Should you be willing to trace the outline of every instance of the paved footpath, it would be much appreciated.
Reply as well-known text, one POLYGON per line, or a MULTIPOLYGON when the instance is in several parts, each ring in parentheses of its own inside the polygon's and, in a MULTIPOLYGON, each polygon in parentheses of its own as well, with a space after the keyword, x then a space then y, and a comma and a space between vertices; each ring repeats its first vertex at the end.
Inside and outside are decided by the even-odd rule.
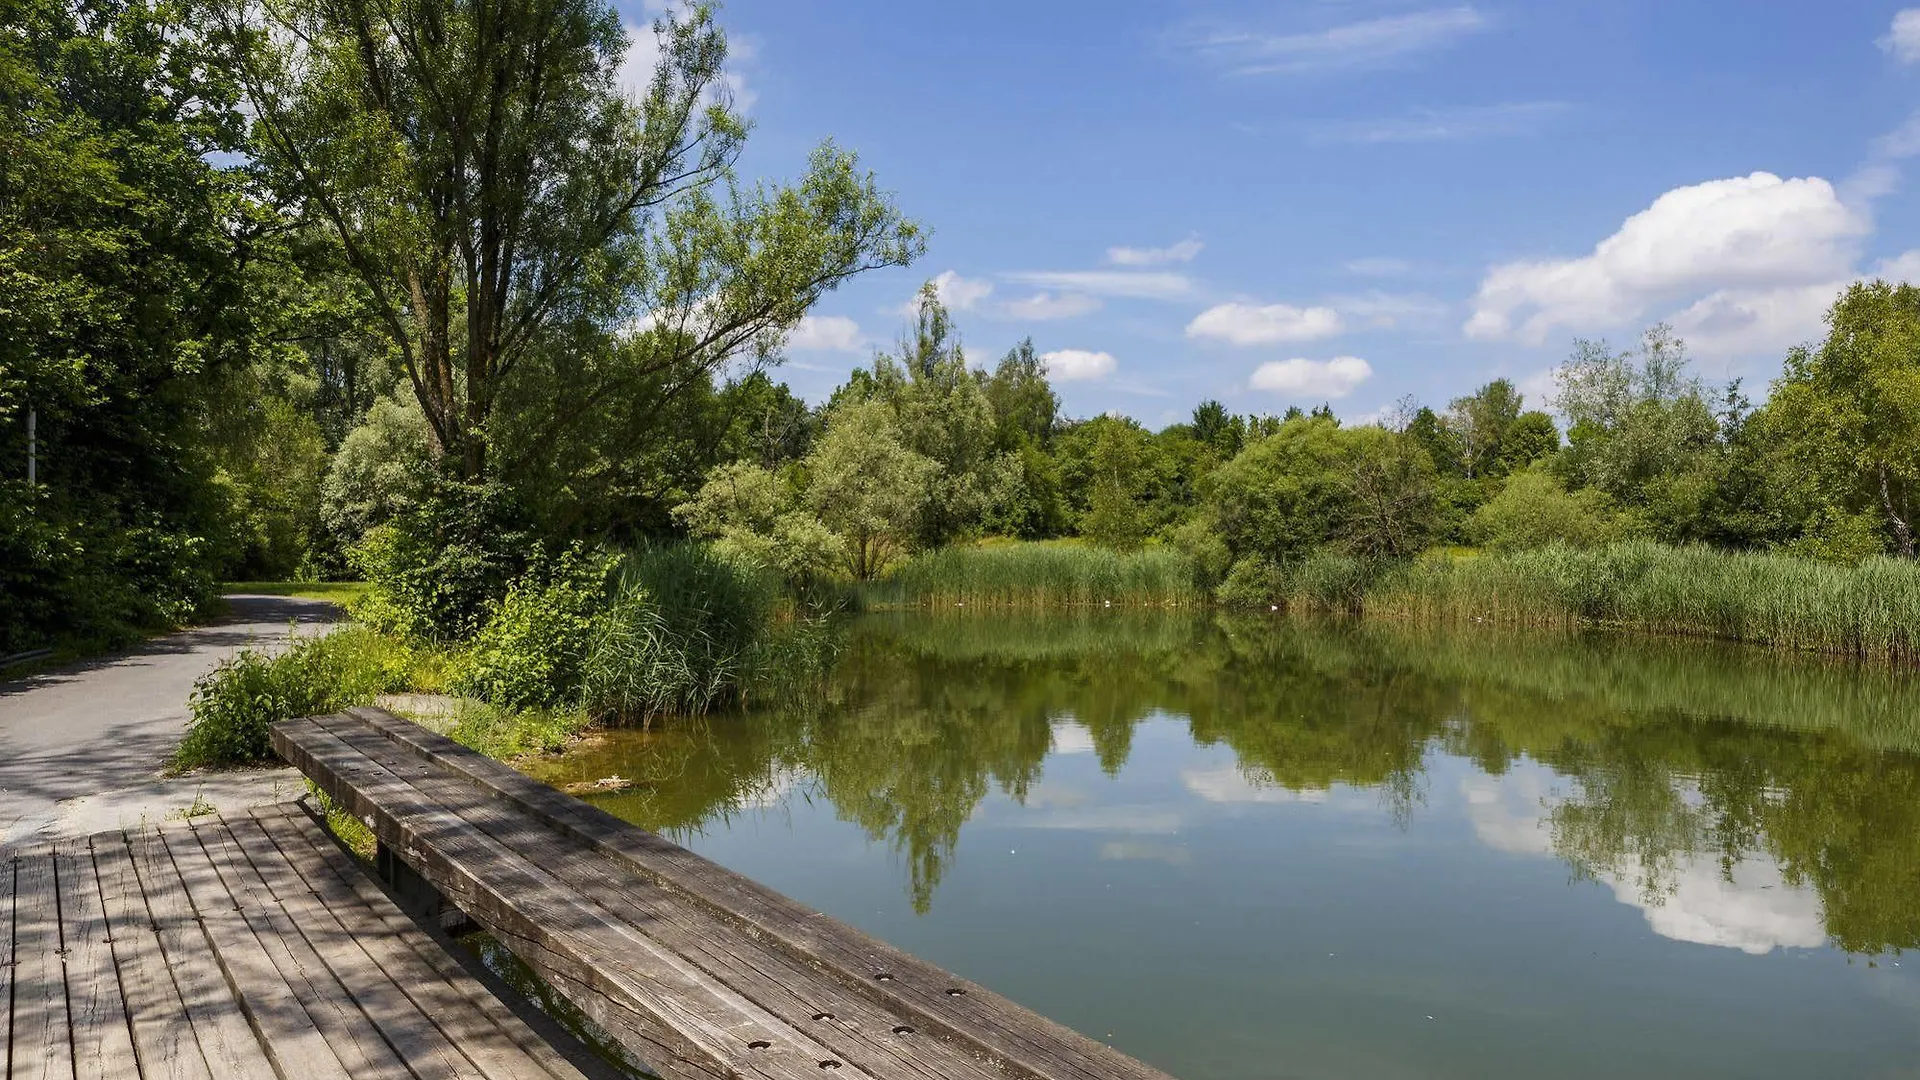
POLYGON ((290 626, 311 634, 340 616, 339 608, 322 601, 270 596, 229 595, 230 614, 224 620, 151 640, 132 652, 100 657, 0 683, 0 845, 76 836, 178 816, 196 802, 226 811, 284 801, 304 791, 299 774, 288 768, 162 777, 160 768, 185 731, 188 697, 196 678, 247 645, 275 652, 285 645, 290 626))

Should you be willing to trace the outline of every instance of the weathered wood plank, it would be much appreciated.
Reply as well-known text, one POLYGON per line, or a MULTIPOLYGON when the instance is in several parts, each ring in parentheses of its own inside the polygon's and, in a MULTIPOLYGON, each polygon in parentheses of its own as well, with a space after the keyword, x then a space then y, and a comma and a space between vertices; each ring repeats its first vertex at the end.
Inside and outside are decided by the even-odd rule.
POLYGON ((86 841, 60 844, 56 854, 56 872, 59 879, 65 941, 68 994, 75 1076, 80 1080, 101 1080, 139 1075, 131 1037, 128 1008, 121 991, 95 865, 86 841))
MULTIPOLYGON (((327 1025, 325 1038, 337 1051, 372 1060, 370 1067, 350 1066, 352 1076, 405 1074, 410 1070, 424 1080, 450 1080, 483 1074, 361 949, 354 933, 334 920, 314 918, 310 909, 298 923, 282 914, 282 924, 274 929, 281 942, 289 947, 289 961, 296 942, 318 992, 325 985, 334 1022, 327 1025)), ((255 870, 224 828, 204 838, 223 841, 222 857, 232 867, 245 866, 249 875, 255 870)), ((262 886, 263 905, 278 907, 278 899, 268 899, 262 886)))
POLYGON ((0 1010, 4 1010, 6 1020, 0 1023, 0 1030, 4 1030, 8 1037, 8 1056, 0 1061, 0 1066, 10 1066, 12 1038, 12 1009, 17 961, 17 954, 14 947, 16 860, 9 853, 0 853, 0 931, 5 935, 5 951, 0 953, 0 1010))
MULTIPOLYGON (((666 1073, 693 1076, 737 1074, 793 1080, 821 1075, 822 1063, 837 1060, 772 1014, 707 979, 680 958, 630 927, 615 923, 526 857, 468 829, 461 820, 425 797, 381 758, 416 776, 433 769, 418 758, 403 763, 395 746, 377 754, 351 745, 315 723, 288 749, 302 769, 356 816, 370 821, 381 841, 402 852, 404 859, 538 970, 596 990, 599 999, 576 1002, 609 1030, 635 1032, 672 1057, 666 1061, 636 1048, 649 1065, 666 1073)), ((361 726, 354 736, 385 742, 361 726)))
POLYGON ((960 1045, 976 1056, 1000 1062, 1010 1073, 1057 1080, 1170 1080, 1165 1074, 954 975, 810 909, 665 840, 393 715, 371 708, 349 710, 347 716, 370 727, 413 756, 416 772, 429 758, 434 767, 456 773, 511 806, 544 819, 603 852, 621 859, 640 875, 700 906, 744 933, 807 964, 834 972, 849 988, 888 1009, 903 1011, 917 1017, 916 1029, 960 1045))
POLYGON ((45 846, 20 853, 15 861, 14 960, 14 994, 8 1075, 21 1080, 74 1076, 56 873, 53 851, 45 846))
POLYGON ((260 867, 262 878, 291 918, 311 934, 316 926, 350 937, 477 1066, 495 1080, 540 1076, 579 1080, 581 1073, 509 1010, 395 906, 304 814, 289 815, 276 808, 263 808, 228 823, 235 838, 260 867))
POLYGON ((411 779, 417 789, 471 827, 518 851, 541 851, 541 865, 607 913, 678 953, 704 974, 781 1017, 849 1066, 884 1076, 925 1080, 1001 1080, 1005 1074, 949 1045, 918 1035, 906 1016, 881 1009, 822 972, 803 968, 667 893, 570 835, 553 829, 523 813, 515 813, 470 784, 437 771, 411 779))
MULTIPOLYGON (((382 1026, 363 1009, 363 996, 394 996, 398 993, 379 973, 360 968, 339 969, 316 949, 298 924, 299 920, 263 882, 252 858, 271 863, 266 853, 279 854, 271 847, 250 857, 224 820, 197 822, 191 833, 203 859, 237 901, 271 960, 300 1000, 315 1030, 351 1078, 408 1077, 413 1074, 401 1057, 414 1048, 405 1042, 390 1045, 382 1026)), ((431 1029, 430 1020, 417 1010, 409 1009, 402 1012, 402 1024, 431 1029)), ((420 1047, 423 1055, 445 1053, 445 1047, 420 1047)), ((184 854, 185 842, 172 845, 178 863, 184 854)))
POLYGON ((270 933, 257 933, 241 897, 231 893, 200 845, 193 825, 182 823, 155 830, 179 877, 184 894, 214 950, 208 958, 187 958, 186 963, 215 963, 256 1035, 282 1074, 309 1080, 348 1080, 352 1075, 347 1065, 336 1055, 321 1032, 321 1025, 340 1026, 321 994, 289 958, 284 969, 269 952, 275 944, 270 933))
POLYGON ((140 1074, 150 1080, 210 1080, 211 1072, 195 1038, 187 1008, 160 947, 156 925, 147 908, 124 836, 104 833, 89 841, 100 886, 112 952, 130 1022, 130 1027, 140 1074))
POLYGON ((230 990, 218 964, 207 962, 217 949, 196 918, 160 835, 147 829, 127 836, 128 852, 145 898, 164 960, 178 990, 205 1062, 215 1080, 265 1077, 276 1073, 253 1028, 230 990))

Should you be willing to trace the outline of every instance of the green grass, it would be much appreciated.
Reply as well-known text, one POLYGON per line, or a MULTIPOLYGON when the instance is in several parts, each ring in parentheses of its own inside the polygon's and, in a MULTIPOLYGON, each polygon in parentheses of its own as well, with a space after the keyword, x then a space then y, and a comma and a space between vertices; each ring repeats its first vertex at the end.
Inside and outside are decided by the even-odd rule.
POLYGON ((247 594, 281 596, 330 601, 344 606, 357 600, 369 590, 368 582, 226 582, 221 585, 220 592, 224 594, 247 594))
POLYGON ((525 756, 557 752, 564 749, 579 735, 593 725, 590 718, 583 709, 505 709, 464 698, 457 707, 449 736, 457 742, 496 760, 511 762, 525 756))
POLYGON ((1205 594, 1196 586, 1192 561, 1178 550, 1155 546, 1127 554, 1093 546, 1042 542, 947 547, 920 554, 862 593, 867 607, 943 607, 1038 608, 1080 606, 1134 606, 1173 607, 1202 603, 1205 594))
POLYGON ((1920 662, 1920 563, 1877 556, 1852 567, 1775 554, 1627 542, 1589 551, 1558 547, 1461 559, 1424 559, 1377 579, 1367 591, 1362 606, 1364 613, 1439 622, 1470 621, 1518 627, 1598 625, 1659 634, 1703 637, 1900 663, 1920 662))

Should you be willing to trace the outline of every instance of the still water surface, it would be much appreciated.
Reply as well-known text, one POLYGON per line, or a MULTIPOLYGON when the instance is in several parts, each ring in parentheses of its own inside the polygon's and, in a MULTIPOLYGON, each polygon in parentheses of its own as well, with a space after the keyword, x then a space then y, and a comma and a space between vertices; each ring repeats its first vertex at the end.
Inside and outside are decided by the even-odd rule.
POLYGON ((1297 622, 1101 613, 1097 616, 870 616, 858 622, 819 700, 757 715, 615 735, 545 767, 554 783, 623 776, 638 786, 597 802, 745 874, 1188 1080, 1266 1077, 1920 1077, 1920 971, 1901 965, 1920 938, 1920 681, 1909 675, 1693 643, 1471 635, 1297 622))

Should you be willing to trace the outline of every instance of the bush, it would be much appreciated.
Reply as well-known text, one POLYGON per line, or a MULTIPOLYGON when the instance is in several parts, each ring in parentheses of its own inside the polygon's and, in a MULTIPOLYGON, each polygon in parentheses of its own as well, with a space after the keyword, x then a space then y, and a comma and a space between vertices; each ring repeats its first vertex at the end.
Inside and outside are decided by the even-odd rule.
POLYGON ((197 681, 189 701, 191 717, 186 735, 169 764, 176 770, 261 762, 273 759, 268 730, 272 724, 295 717, 327 713, 371 702, 377 695, 407 688, 412 662, 410 649, 367 628, 350 626, 328 633, 294 640, 286 651, 274 657, 253 649, 243 650, 197 681))
POLYGON ((379 630, 419 640, 442 642, 467 640, 483 626, 494 605, 525 570, 533 547, 517 504, 501 484, 441 483, 422 504, 369 531, 349 556, 353 565, 369 583, 369 592, 352 610, 357 619, 379 630))
POLYGON ((1570 493, 1551 474, 1537 469, 1512 475, 1501 492, 1475 512, 1469 522, 1469 533, 1478 543, 1497 551, 1529 550, 1558 543, 1577 548, 1594 548, 1619 537, 1620 530, 1606 494, 1590 488, 1570 493))
POLYGON ((456 666, 452 685, 457 691, 508 709, 546 708, 578 704, 582 696, 585 664, 594 633, 595 622, 607 601, 606 580, 614 560, 576 550, 535 568, 512 585, 456 666))
POLYGON ((1276 606, 1287 598, 1287 576, 1269 560, 1261 556, 1249 556, 1233 564, 1216 591, 1216 598, 1223 606, 1241 608, 1276 606))
POLYGON ((43 495, 30 495, 20 483, 0 482, 0 613, 0 654, 49 646, 75 651, 91 651, 135 643, 144 632, 181 625, 216 600, 208 542, 186 530, 153 522, 128 524, 89 515, 89 511, 60 511, 43 495))

